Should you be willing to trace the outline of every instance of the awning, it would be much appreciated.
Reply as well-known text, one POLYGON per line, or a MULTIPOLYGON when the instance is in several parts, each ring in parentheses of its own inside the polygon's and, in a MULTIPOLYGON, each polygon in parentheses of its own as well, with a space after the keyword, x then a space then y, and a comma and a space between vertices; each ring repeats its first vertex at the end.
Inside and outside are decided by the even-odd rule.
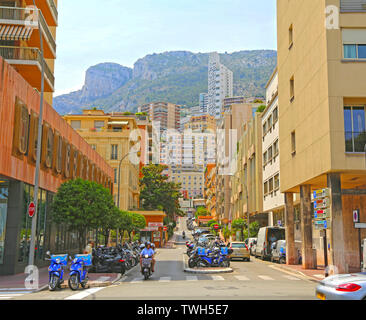
POLYGON ((23 26, 7 25, 1 25, 0 28, 0 40, 14 40, 12 41, 22 40, 26 41, 30 39, 31 35, 32 35, 33 29, 32 27, 23 26))
POLYGON ((108 122, 108 125, 128 125, 129 122, 127 121, 111 121, 113 122, 108 122))

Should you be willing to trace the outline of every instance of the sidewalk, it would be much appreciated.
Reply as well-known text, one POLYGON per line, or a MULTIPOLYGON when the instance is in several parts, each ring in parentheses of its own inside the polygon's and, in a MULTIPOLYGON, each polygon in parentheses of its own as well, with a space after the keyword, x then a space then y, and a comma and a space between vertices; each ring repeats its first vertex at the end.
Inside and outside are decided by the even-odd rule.
MULTIPOLYGON (((20 274, 4 276, 0 276, 0 289, 4 290, 5 289, 18 289, 25 288, 25 283, 24 285, 25 279, 30 276, 24 273, 20 273, 20 274)), ((115 273, 89 273, 89 284, 94 286, 98 286, 102 283, 112 283, 118 280, 120 275, 115 273)), ((31 291, 40 291, 48 287, 48 281, 49 277, 48 272, 48 267, 43 267, 38 270, 39 274, 39 279, 38 288, 40 289, 30 290, 31 291)), ((64 274, 64 278, 65 282, 63 283, 67 283, 69 276, 69 265, 64 274)))
POLYGON ((323 267, 318 267, 318 269, 304 269, 303 270, 302 265, 289 265, 279 264, 275 264, 271 266, 276 269, 280 269, 297 275, 301 275, 311 280, 319 282, 325 278, 325 271, 323 267))

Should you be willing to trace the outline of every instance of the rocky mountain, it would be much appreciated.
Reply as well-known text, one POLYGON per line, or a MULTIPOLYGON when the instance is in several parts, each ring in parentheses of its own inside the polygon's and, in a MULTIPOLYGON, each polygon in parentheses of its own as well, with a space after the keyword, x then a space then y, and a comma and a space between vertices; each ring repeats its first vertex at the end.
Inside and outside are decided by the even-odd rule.
MULTIPOLYGON (((198 104, 198 97, 201 92, 207 92, 208 53, 194 53, 186 51, 175 51, 148 55, 136 62, 133 69, 112 63, 103 63, 90 68, 86 71, 85 84, 81 90, 54 98, 54 107, 60 114, 77 113, 86 108, 97 107, 109 111, 135 111, 139 105, 155 101, 167 101, 178 104, 192 107, 198 104)), ((248 97, 265 95, 265 86, 276 64, 277 54, 274 50, 257 50, 255 51, 242 51, 229 54, 220 54, 221 62, 234 72, 234 95, 243 95, 248 97)))

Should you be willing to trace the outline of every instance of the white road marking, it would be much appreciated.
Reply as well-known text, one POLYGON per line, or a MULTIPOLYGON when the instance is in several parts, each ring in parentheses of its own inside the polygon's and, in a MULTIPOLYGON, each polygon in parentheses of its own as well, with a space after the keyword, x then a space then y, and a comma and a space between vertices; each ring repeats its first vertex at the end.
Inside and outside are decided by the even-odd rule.
POLYGON ((263 275, 259 275, 257 276, 263 280, 269 281, 274 280, 274 279, 268 276, 263 275))
POLYGON ((106 287, 100 287, 98 288, 94 288, 88 289, 84 291, 68 297, 64 299, 67 300, 81 300, 88 296, 97 292, 105 288, 106 287))
POLYGON ((325 278, 325 276, 320 274, 318 274, 314 275, 314 276, 321 279, 325 278))
POLYGON ((224 277, 220 276, 216 276, 218 275, 214 276, 210 276, 212 277, 212 280, 219 281, 224 281, 225 280, 224 277))
POLYGON ((289 275, 284 275, 283 277, 290 280, 300 281, 300 279, 296 277, 289 275))
POLYGON ((15 297, 7 296, 0 296, 0 299, 4 299, 2 300, 9 299, 13 298, 15 297))
POLYGON ((198 281, 198 277, 196 276, 187 276, 186 279, 186 281, 198 281))
POLYGON ((171 281, 171 277, 161 277, 159 280, 159 282, 170 282, 171 281))
POLYGON ((112 277, 107 276, 101 276, 103 277, 99 277, 96 281, 97 281, 100 282, 98 281, 103 282, 108 280, 112 277))
POLYGON ((141 278, 134 278, 136 279, 132 279, 134 280, 129 283, 142 283, 143 282, 141 278))
POLYGON ((240 281, 249 281, 250 279, 245 276, 235 276, 236 279, 240 281))

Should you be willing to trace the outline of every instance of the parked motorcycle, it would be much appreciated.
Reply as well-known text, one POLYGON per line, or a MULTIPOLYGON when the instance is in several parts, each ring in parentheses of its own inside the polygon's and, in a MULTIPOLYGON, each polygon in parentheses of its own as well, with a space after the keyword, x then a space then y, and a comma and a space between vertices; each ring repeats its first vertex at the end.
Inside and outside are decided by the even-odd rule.
POLYGON ((75 255, 74 259, 72 259, 70 255, 70 260, 72 260, 72 264, 70 268, 70 276, 68 282, 69 287, 74 291, 78 289, 80 284, 85 290, 88 280, 88 268, 91 264, 91 256, 89 255, 75 255))
POLYGON ((224 247, 216 247, 212 249, 203 248, 199 247, 193 251, 188 262, 189 268, 202 267, 230 267, 230 262, 229 255, 230 253, 228 248, 224 247))
POLYGON ((67 254, 61 255, 52 255, 51 256, 50 251, 47 251, 46 255, 50 256, 50 259, 46 258, 46 260, 51 261, 50 265, 48 269, 49 273, 49 289, 50 291, 54 291, 58 288, 60 288, 64 281, 63 277, 64 275, 64 268, 67 264, 68 255, 67 254))

